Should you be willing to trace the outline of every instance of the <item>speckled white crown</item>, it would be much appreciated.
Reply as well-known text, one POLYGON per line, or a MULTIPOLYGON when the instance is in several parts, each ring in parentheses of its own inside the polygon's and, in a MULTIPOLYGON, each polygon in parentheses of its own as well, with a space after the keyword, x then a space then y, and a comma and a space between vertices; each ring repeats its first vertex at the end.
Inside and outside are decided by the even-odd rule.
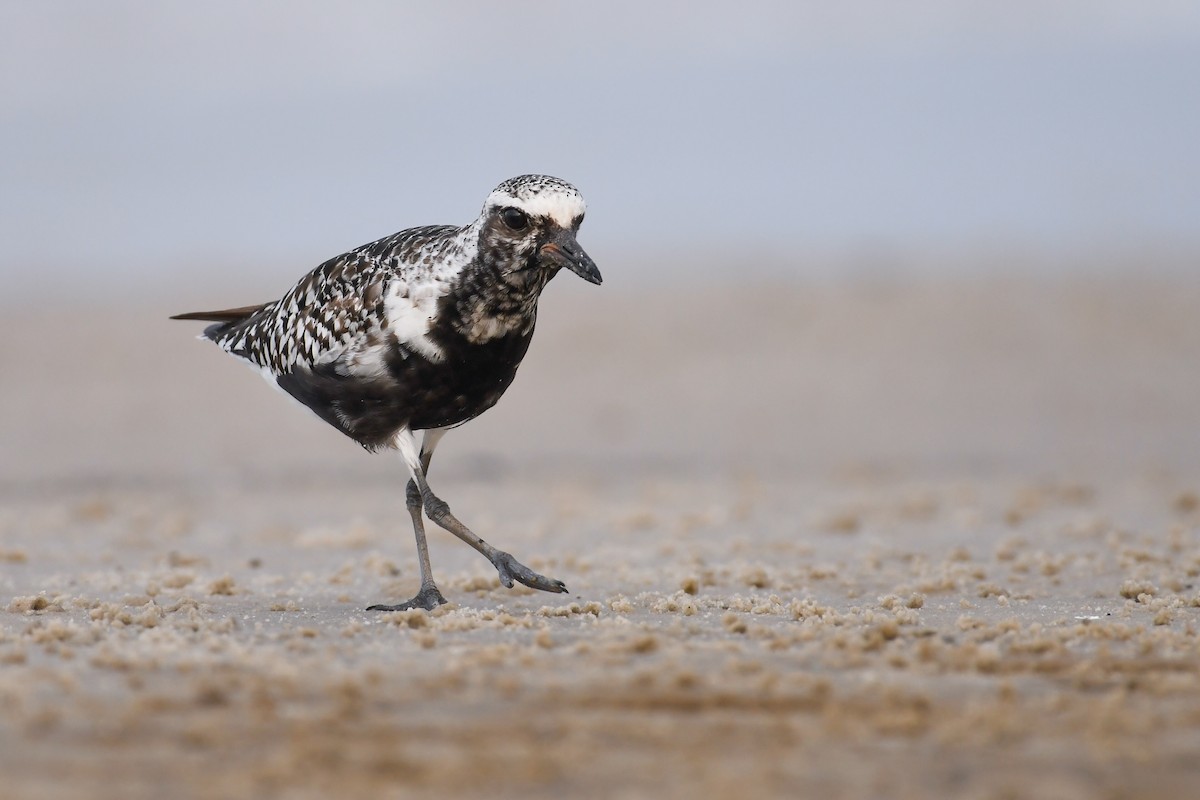
POLYGON ((558 178, 544 175, 523 175, 503 181, 489 196, 484 206, 484 213, 493 208, 507 206, 519 208, 533 217, 548 217, 561 227, 570 227, 586 212, 586 205, 579 191, 572 185, 558 178))

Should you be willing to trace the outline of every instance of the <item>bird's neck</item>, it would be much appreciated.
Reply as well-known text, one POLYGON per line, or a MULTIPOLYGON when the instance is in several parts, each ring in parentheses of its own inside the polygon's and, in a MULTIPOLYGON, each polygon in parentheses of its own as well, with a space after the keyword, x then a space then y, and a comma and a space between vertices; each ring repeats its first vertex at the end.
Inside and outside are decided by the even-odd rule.
POLYGON ((514 253, 506 247, 486 241, 472 225, 464 229, 463 236, 475 236, 477 253, 473 266, 463 272, 461 281, 454 291, 454 311, 452 323, 456 331, 473 344, 481 344, 508 335, 531 336, 536 320, 537 300, 553 272, 537 267, 531 254, 514 253))

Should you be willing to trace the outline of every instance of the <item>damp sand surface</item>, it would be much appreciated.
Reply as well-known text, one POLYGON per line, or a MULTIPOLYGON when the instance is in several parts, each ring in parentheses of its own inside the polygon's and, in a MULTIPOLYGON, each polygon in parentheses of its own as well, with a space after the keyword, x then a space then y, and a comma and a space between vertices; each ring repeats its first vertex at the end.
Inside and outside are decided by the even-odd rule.
POLYGON ((367 613, 367 604, 408 598, 419 585, 398 458, 364 454, 152 306, 81 311, 49 331, 30 312, 11 312, 0 323, 6 341, 27 341, 4 354, 6 382, 0 501, 0 796, 16 798, 289 797, 977 797, 1138 798, 1195 796, 1200 764, 1200 285, 1183 282, 1021 280, 783 286, 600 294, 551 285, 529 360, 500 407, 444 440, 430 477, 434 487, 481 536, 571 587, 569 596, 503 588, 481 556, 430 525, 433 566, 449 604, 432 612, 367 613))

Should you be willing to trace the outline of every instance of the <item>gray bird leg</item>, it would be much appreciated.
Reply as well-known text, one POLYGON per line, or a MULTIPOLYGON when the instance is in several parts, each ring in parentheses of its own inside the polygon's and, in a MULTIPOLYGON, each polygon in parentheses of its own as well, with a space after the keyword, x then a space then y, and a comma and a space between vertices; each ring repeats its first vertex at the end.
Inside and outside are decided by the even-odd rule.
MULTIPOLYGON (((448 505, 432 493, 426 479, 426 473, 429 463, 426 452, 430 453, 445 430, 427 430, 422 452, 418 454, 412 432, 402 428, 395 438, 396 445, 409 467, 413 477, 408 486, 409 508, 414 517, 414 527, 418 532, 418 550, 420 556, 425 550, 424 533, 418 522, 421 504, 426 515, 439 526, 452 533, 489 559, 498 572, 500 582, 510 589, 515 581, 535 589, 556 593, 568 592, 563 583, 535 572, 519 562, 509 553, 496 549, 476 535, 450 513, 448 505)), ((423 556, 422 570, 424 582, 428 556, 423 556)))
POLYGON ((501 583, 508 588, 512 588, 514 580, 531 588, 554 593, 564 593, 568 591, 563 582, 543 576, 520 563, 510 554, 495 548, 480 538, 450 513, 449 505, 433 494, 421 471, 413 474, 424 503, 425 512, 430 519, 468 544, 485 556, 497 569, 501 583))
POLYGON ((413 522, 422 579, 421 589, 413 599, 397 605, 373 605, 366 610, 396 611, 419 607, 431 610, 437 606, 446 602, 433 580, 422 517, 422 511, 438 525, 458 537, 489 559, 498 572, 501 583, 509 589, 517 582, 535 589, 556 593, 568 592, 564 583, 535 572, 516 560, 511 554, 497 549, 483 540, 452 515, 448 505, 432 493, 426 479, 433 452, 446 429, 431 429, 426 432, 419 453, 412 432, 404 429, 396 436, 396 444, 412 475, 406 487, 406 503, 413 522))
MULTIPOLYGON (((435 584, 432 573, 422 516, 422 495, 416 483, 410 478, 406 488, 406 503, 413 524, 421 573, 421 588, 412 599, 396 605, 377 604, 368 607, 368 611, 397 611, 420 607, 429 610, 447 602, 435 584)), ((425 432, 419 458, 421 473, 427 473, 432 458, 433 452, 446 429, 433 429, 425 432)))

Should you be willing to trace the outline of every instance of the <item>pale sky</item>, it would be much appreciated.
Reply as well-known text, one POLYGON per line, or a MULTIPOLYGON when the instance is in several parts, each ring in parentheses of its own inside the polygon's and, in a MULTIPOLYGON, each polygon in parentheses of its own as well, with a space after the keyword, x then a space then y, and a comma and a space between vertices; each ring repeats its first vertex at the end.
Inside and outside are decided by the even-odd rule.
POLYGON ((74 291, 107 283, 129 291, 251 274, 262 284, 296 276, 345 249, 414 224, 468 223, 497 182, 523 172, 549 172, 576 183, 590 204, 582 241, 617 282, 643 279, 620 266, 653 253, 670 273, 702 253, 753 253, 743 264, 710 258, 700 267, 709 273, 752 274, 767 261, 802 275, 816 254, 967 252, 1003 246, 1078 253, 1200 248, 1200 4, 1193 2, 896 2, 577 3, 212 2, 201 4, 0 1, 0 266, 11 292, 74 291))

